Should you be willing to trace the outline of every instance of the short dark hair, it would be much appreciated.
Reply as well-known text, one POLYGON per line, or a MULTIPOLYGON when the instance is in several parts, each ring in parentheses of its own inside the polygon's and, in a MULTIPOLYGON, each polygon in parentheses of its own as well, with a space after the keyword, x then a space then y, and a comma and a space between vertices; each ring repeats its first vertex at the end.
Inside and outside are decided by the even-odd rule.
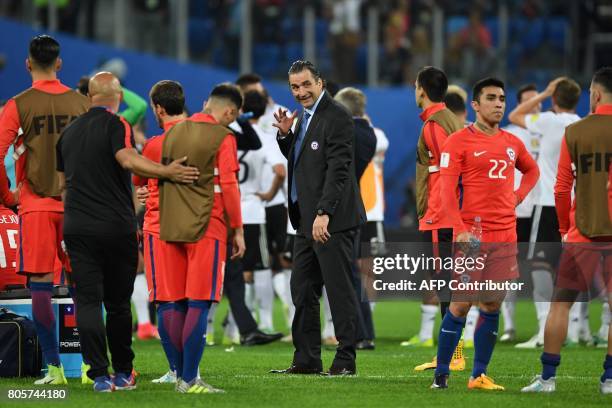
POLYGON ((340 87, 339 84, 334 81, 330 80, 325 80, 324 83, 324 87, 327 92, 333 97, 340 91, 340 87))
POLYGON ((605 89, 607 93, 612 93, 612 67, 603 67, 596 71, 591 81, 600 85, 605 89))
POLYGON ((505 91, 505 86, 503 81, 497 78, 493 77, 488 77, 477 81, 473 88, 473 92, 472 99, 473 101, 478 102, 483 89, 486 87, 498 87, 505 91))
POLYGON ((244 94, 244 100, 242 108, 244 112, 253 112, 253 118, 257 119, 264 115, 265 111, 267 107, 267 98, 259 92, 254 90, 251 90, 244 94))
POLYGON ((444 99, 444 102, 447 108, 452 112, 456 114, 466 112, 466 106, 465 102, 461 96, 457 93, 447 93, 444 99))
POLYGON ((537 88, 535 84, 531 83, 523 85, 518 89, 518 90, 516 95, 517 103, 521 103, 521 99, 524 93, 531 91, 537 91, 537 88))
POLYGON ((446 74, 440 69, 430 66, 426 66, 418 72, 416 80, 417 86, 423 88, 428 98, 433 102, 442 102, 447 92, 448 86, 448 80, 446 74))
POLYGON ((262 82, 262 77, 255 73, 247 73, 239 76, 235 81, 236 85, 242 88, 247 87, 245 86, 256 84, 262 82))
POLYGON ((156 83, 152 88, 149 95, 153 105, 158 105, 165 109, 166 113, 171 116, 179 115, 184 113, 185 98, 183 89, 180 83, 172 80, 163 80, 156 83))
POLYGON ((578 83, 571 79, 567 78, 560 81, 557 85, 553 93, 552 97, 556 105, 563 109, 570 110, 575 109, 579 101, 581 93, 581 89, 578 83))
POLYGON ((240 90, 236 85, 229 82, 225 82, 217 85, 214 87, 209 96, 209 98, 214 98, 225 99, 229 101, 235 105, 239 110, 243 103, 243 98, 242 94, 240 90))
POLYGON ((312 62, 305 60, 298 60, 293 62, 290 68, 289 67, 288 75, 296 74, 301 72, 305 70, 309 70, 313 76, 315 80, 320 80, 322 77, 320 72, 312 62))
POLYGON ((88 86, 90 78, 86 76, 82 76, 79 80, 76 87, 78 92, 86 96, 88 95, 88 86))
POLYGON ((41 69, 47 69, 51 68, 59 56, 60 50, 60 45, 54 38, 48 35, 40 35, 35 37, 30 41, 29 48, 29 55, 32 61, 41 69))

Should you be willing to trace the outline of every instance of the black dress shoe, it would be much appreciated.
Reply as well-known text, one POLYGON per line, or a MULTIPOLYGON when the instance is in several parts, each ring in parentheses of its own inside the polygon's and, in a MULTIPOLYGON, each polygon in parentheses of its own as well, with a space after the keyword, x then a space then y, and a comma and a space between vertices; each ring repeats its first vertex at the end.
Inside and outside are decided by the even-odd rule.
POLYGON ((331 367, 328 372, 327 375, 332 376, 351 376, 356 374, 356 368, 351 368, 353 369, 347 368, 331 367))
POLYGON ((280 333, 268 334, 257 329, 241 337, 241 345, 245 346, 262 345, 270 343, 278 340, 282 338, 284 334, 280 333))
POLYGON ((276 370, 270 370, 270 373, 279 374, 300 374, 304 375, 313 374, 321 374, 322 370, 318 368, 303 367, 295 366, 297 365, 292 365, 292 366, 286 369, 276 370))
POLYGON ((373 350, 375 349, 375 345, 373 341, 371 340, 362 340, 356 343, 356 349, 359 350, 373 350))

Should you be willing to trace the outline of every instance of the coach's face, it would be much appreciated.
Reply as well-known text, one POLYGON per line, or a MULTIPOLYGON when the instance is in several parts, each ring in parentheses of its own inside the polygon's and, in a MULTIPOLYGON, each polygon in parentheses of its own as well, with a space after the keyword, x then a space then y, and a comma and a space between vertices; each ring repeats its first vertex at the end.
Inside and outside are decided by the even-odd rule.
POLYGON ((311 108, 315 103, 323 91, 323 81, 319 78, 316 80, 310 70, 305 69, 300 72, 289 75, 289 84, 294 97, 304 108, 311 108))
POLYGON ((481 119, 490 124, 497 124, 502 121, 506 104, 505 97, 505 93, 503 89, 495 86, 490 86, 483 88, 477 101, 472 102, 472 107, 481 119))

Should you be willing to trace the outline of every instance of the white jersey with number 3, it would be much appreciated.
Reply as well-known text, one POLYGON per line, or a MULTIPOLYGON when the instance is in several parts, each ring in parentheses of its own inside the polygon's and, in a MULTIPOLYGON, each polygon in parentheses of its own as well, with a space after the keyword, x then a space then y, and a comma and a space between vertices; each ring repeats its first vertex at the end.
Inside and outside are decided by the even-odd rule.
MULTIPOLYGON (((267 192, 261 188, 262 186, 266 168, 274 166, 278 164, 283 164, 284 158, 278 149, 273 149, 274 145, 266 142, 260 137, 263 146, 258 150, 238 151, 238 159, 240 167, 239 175, 238 179, 240 184, 242 217, 244 224, 264 224, 266 221, 265 204, 257 194, 267 192)), ((256 125, 252 126, 258 134, 261 134, 261 129, 256 125)))

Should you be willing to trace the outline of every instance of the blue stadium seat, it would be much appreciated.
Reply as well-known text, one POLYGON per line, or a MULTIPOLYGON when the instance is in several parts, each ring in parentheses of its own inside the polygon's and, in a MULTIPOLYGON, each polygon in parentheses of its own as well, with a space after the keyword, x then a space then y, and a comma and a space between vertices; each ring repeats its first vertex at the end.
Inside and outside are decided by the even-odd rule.
POLYGON ((545 38, 545 21, 541 18, 537 18, 527 21, 526 22, 522 35, 522 44, 525 51, 531 51, 539 47, 543 42, 545 38))
POLYGON ((284 49, 285 61, 287 64, 291 64, 293 61, 304 59, 303 47, 302 43, 296 43, 292 42, 287 44, 284 49))
POLYGON ((303 25, 301 21, 297 19, 286 17, 281 21, 282 27, 283 37, 285 41, 299 41, 303 36, 303 31, 302 27, 303 25))
POLYGON ((317 19, 315 27, 315 40, 317 47, 325 47, 327 42, 329 31, 329 24, 327 20, 323 19, 317 19))
POLYGON ((485 20, 484 24, 485 26, 489 31, 491 35, 493 47, 497 47, 499 43, 499 22, 497 17, 490 17, 485 20))
POLYGON ((189 18, 188 35, 190 50, 196 54, 206 52, 210 46, 214 33, 215 24, 212 19, 205 18, 189 18))
POLYGON ((547 33, 546 37, 549 42, 556 50, 561 51, 565 50, 565 42, 568 35, 569 23, 566 17, 552 17, 547 20, 547 33))
POLYGON ((446 20, 446 35, 448 36, 454 34, 458 32, 464 28, 469 24, 469 19, 465 16, 449 16, 446 20))
POLYGON ((253 46, 253 63, 254 71, 265 78, 276 75, 278 73, 281 66, 281 59, 282 55, 281 48, 279 45, 272 43, 260 43, 253 46))

